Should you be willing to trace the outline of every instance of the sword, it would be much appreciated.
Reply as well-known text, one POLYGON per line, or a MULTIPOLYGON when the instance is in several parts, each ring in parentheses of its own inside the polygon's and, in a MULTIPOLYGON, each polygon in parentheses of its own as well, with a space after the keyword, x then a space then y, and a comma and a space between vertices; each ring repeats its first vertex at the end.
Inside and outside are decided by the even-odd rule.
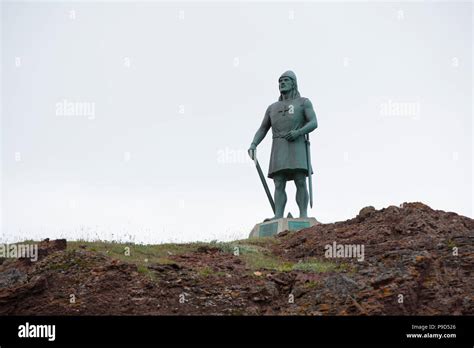
POLYGON ((309 190, 310 204, 311 209, 313 205, 313 201, 312 182, 312 170, 310 154, 310 147, 309 134, 305 134, 306 149, 306 153, 308 170, 308 178, 309 190))
POLYGON ((259 163, 256 156, 256 150, 252 150, 254 151, 254 157, 253 155, 255 166, 256 164, 257 171, 258 173, 263 186, 266 194, 271 206, 274 213, 275 213, 275 205, 274 201, 267 184, 263 173, 259 163))

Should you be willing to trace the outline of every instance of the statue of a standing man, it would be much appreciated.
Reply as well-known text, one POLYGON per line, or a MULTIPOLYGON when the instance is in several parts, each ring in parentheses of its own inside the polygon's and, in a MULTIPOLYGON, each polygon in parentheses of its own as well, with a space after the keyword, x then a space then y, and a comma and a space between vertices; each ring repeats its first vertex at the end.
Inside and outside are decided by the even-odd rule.
POLYGON ((296 201, 299 208, 301 218, 307 218, 308 192, 306 181, 306 176, 313 174, 308 171, 309 166, 305 139, 305 135, 317 128, 317 119, 312 104, 308 98, 301 97, 298 91, 296 75, 291 70, 280 75, 279 84, 280 95, 279 100, 268 107, 261 125, 256 133, 248 151, 251 158, 254 159, 256 147, 264 138, 270 128, 272 128, 272 145, 268 176, 274 180, 275 188, 274 200, 275 204, 275 215, 272 219, 282 218, 287 200, 285 189, 287 181, 294 180, 296 187, 296 201))

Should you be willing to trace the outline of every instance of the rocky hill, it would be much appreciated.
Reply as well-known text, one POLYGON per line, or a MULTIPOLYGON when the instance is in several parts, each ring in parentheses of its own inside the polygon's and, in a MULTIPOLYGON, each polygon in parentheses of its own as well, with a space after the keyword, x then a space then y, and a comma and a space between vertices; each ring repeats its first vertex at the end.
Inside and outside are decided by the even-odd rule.
POLYGON ((369 207, 363 208, 355 219, 320 225, 297 232, 284 232, 275 237, 242 240, 228 243, 208 243, 141 245, 100 242, 67 242, 63 240, 46 240, 39 243, 39 259, 35 263, 29 259, 0 259, 0 315, 162 315, 166 314, 209 315, 474 315, 473 269, 474 261, 474 220, 454 213, 435 210, 421 203, 405 203, 401 207, 393 206, 379 210, 369 207))

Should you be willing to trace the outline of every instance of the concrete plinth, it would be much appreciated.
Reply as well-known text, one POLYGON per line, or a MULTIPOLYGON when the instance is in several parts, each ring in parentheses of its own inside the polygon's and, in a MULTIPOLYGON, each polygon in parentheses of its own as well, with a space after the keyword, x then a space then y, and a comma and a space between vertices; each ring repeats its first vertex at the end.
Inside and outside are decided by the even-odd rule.
POLYGON ((292 231, 297 231, 302 229, 311 227, 319 223, 313 216, 308 218, 282 218, 261 223, 255 225, 251 232, 249 237, 263 237, 272 236, 287 230, 292 231))

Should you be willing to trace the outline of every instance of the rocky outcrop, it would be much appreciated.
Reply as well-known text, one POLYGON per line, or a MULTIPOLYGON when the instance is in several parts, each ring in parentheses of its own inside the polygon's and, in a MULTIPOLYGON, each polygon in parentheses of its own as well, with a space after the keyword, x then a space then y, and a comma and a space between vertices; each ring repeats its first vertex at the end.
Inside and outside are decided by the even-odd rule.
POLYGON ((0 315, 161 315, 178 314, 201 315, 474 315, 473 279, 474 251, 474 220, 454 213, 435 210, 421 203, 406 203, 401 206, 392 206, 379 210, 372 207, 364 207, 355 218, 345 221, 319 225, 296 232, 284 232, 275 237, 258 240, 235 253, 235 248, 211 243, 194 248, 184 248, 184 252, 169 252, 166 261, 146 263, 146 267, 114 258, 81 245, 77 248, 67 248, 66 240, 44 241, 38 244, 39 261, 33 262, 27 259, 5 259, 0 262, 0 315))

